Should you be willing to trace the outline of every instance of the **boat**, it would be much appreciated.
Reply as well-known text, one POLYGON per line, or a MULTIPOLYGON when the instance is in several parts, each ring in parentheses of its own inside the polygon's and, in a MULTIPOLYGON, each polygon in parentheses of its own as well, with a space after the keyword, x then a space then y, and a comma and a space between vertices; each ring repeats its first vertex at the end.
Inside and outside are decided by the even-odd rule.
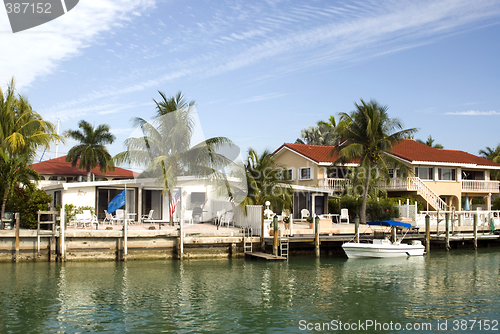
POLYGON ((379 239, 373 239, 373 242, 369 243, 362 243, 348 242, 343 244, 342 247, 348 258, 377 258, 398 257, 421 256, 425 253, 425 248, 420 241, 414 240, 410 243, 403 243, 402 241, 410 229, 412 224, 390 220, 384 220, 382 221, 377 221, 369 222, 368 225, 373 226, 382 226, 391 227, 395 233, 395 228, 406 228, 406 233, 399 239, 397 239, 393 242, 387 238, 379 239))

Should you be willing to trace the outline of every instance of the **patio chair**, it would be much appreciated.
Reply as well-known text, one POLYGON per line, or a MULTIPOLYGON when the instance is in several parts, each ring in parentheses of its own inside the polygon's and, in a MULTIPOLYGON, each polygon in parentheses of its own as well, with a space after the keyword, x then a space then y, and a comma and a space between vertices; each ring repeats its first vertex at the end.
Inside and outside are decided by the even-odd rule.
POLYGON ((301 212, 301 220, 304 221, 310 216, 310 214, 309 210, 305 209, 302 209, 301 212))
POLYGON ((216 212, 216 216, 215 221, 216 225, 219 225, 220 226, 222 219, 226 211, 227 210, 223 209, 221 210, 216 212))
POLYGON ((349 224, 349 218, 348 209, 346 208, 342 209, 341 208, 340 219, 339 223, 343 223, 344 222, 348 224, 349 224))
POLYGON ((199 223, 203 221, 203 212, 202 208, 198 207, 194 207, 192 211, 192 219, 193 223, 199 223))
POLYGON ((153 218, 153 216, 154 210, 150 210, 148 214, 146 215, 142 215, 141 218, 141 223, 148 222, 150 222, 153 218))
POLYGON ((117 220, 112 214, 107 212, 107 210, 104 210, 105 214, 105 219, 103 220, 103 224, 107 223, 106 222, 107 220, 110 225, 115 224, 116 224, 117 220))
POLYGON ((189 222, 187 223, 192 225, 193 223, 193 210, 185 210, 183 216, 183 221, 186 221, 189 222))
POLYGON ((115 216, 118 223, 118 224, 122 223, 122 224, 124 223, 125 215, 125 210, 121 209, 117 209, 116 211, 116 215, 115 216))
POLYGON ((222 226, 226 223, 228 228, 232 222, 234 228, 234 219, 233 221, 234 213, 232 212, 226 212, 223 217, 221 222, 221 226, 222 226))

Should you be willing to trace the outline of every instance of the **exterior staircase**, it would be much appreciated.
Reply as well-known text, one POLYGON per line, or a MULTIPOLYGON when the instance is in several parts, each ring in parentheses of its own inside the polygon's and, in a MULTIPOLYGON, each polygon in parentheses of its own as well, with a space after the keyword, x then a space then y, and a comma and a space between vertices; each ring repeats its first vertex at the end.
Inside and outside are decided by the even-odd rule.
POLYGON ((448 207, 445 201, 444 201, 428 186, 418 177, 407 177, 409 178, 392 179, 389 185, 385 184, 381 184, 380 186, 388 190, 395 190, 414 191, 426 201, 428 202, 429 206, 438 211, 446 211, 448 207))

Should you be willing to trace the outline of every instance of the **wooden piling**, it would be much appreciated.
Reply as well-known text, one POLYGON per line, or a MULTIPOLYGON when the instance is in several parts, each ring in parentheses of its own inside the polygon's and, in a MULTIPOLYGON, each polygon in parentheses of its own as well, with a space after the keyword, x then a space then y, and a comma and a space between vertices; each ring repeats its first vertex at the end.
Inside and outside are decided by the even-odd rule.
POLYGON ((273 254, 276 256, 278 256, 278 220, 277 216, 274 216, 273 221, 273 232, 274 230, 273 237, 273 254))
POLYGON ((476 213, 474 214, 473 225, 473 235, 474 249, 477 249, 477 230, 478 218, 478 214, 476 213))
POLYGON ((315 218, 315 253, 316 257, 320 257, 320 247, 319 228, 319 218, 317 215, 315 218))
POLYGON ((19 262, 20 258, 20 237, 19 239, 20 233, 20 221, 19 217, 20 215, 19 213, 15 213, 16 229, 15 236, 16 234, 15 248, 16 246, 15 253, 15 261, 16 263, 19 262))
POLYGON ((446 223, 445 230, 445 242, 446 250, 449 250, 450 248, 450 243, 449 236, 450 228, 449 230, 450 224, 450 214, 448 211, 445 215, 445 225, 446 223))
POLYGON ((430 253, 430 243, 431 239, 430 234, 430 216, 427 214, 425 217, 426 235, 426 252, 429 253, 430 253))

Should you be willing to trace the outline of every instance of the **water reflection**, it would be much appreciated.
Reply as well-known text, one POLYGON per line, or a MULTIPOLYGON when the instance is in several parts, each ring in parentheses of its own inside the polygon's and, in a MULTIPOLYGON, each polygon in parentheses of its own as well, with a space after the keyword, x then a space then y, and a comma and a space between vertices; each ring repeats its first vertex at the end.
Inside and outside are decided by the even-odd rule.
POLYGON ((0 264, 0 332, 80 333, 109 331, 114 333, 137 332, 230 332, 301 332, 298 325, 300 320, 315 322, 374 320, 399 322, 428 321, 457 318, 495 318, 500 308, 499 280, 500 276, 500 260, 496 251, 475 251, 436 252, 424 257, 389 259, 348 260, 335 258, 295 258, 283 263, 249 262, 242 260, 199 260, 115 263, 40 263, 0 264))

